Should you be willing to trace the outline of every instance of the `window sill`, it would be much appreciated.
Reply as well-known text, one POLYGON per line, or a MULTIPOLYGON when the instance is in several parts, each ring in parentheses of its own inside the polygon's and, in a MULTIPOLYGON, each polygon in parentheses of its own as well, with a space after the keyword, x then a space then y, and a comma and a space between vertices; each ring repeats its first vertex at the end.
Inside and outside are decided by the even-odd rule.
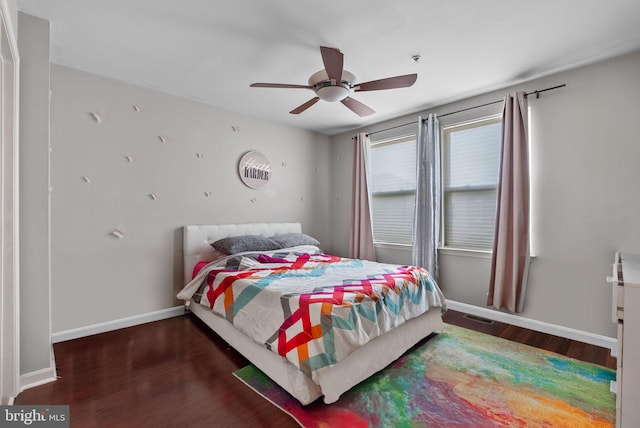
POLYGON ((466 257, 477 258, 490 259, 492 256, 492 251, 485 251, 464 249, 448 247, 439 247, 437 252, 441 255, 450 255, 466 257))
MULTIPOLYGON (((492 257, 492 251, 488 251, 474 250, 455 248, 449 247, 439 247, 437 252, 441 255, 452 255, 456 256, 476 258, 491 259, 492 257)), ((537 257, 536 255, 532 254, 528 257, 530 257, 530 262, 533 262, 537 257)))
POLYGON ((412 245, 406 244, 392 243, 378 242, 374 242, 374 248, 390 249, 403 250, 407 250, 411 251, 412 249, 412 245))

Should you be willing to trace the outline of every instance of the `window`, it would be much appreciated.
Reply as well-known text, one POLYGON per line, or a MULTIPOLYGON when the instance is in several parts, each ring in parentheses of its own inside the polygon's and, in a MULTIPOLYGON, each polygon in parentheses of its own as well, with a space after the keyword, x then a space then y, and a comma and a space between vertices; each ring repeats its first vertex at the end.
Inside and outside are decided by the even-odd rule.
POLYGON ((500 115, 446 127, 442 130, 443 217, 443 246, 471 250, 491 251, 493 246, 497 192, 500 146, 502 126, 500 115))
POLYGON ((371 206, 374 238, 374 243, 387 243, 407 245, 411 245, 413 238, 413 223, 415 202, 416 180, 416 136, 411 136, 397 138, 371 143, 370 158, 370 190, 372 197, 371 206))

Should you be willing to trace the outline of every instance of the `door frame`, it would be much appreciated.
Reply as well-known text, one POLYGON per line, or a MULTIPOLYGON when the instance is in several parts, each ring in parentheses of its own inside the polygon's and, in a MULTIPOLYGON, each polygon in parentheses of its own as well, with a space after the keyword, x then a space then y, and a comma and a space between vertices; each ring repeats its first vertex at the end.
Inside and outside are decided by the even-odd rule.
POLYGON ((20 366, 19 291, 19 156, 18 130, 19 100, 19 59, 14 15, 6 0, 0 0, 0 236, 1 240, 0 253, 0 404, 11 404, 20 391, 20 366))

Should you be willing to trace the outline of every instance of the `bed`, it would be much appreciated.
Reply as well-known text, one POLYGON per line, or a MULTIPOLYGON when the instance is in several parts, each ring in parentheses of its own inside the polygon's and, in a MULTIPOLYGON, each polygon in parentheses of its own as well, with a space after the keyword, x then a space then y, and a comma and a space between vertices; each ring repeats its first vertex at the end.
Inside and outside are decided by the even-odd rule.
MULTIPOLYGON (((305 406, 322 396, 325 403, 337 402, 340 395, 392 362, 423 338, 443 328, 442 315, 445 303, 441 291, 431 279, 426 284, 430 291, 414 293, 411 298, 423 311, 417 315, 410 315, 390 326, 391 330, 386 332, 365 320, 359 322, 359 335, 372 337, 343 339, 343 330, 332 333, 331 340, 315 340, 322 346, 347 344, 352 347, 333 360, 314 355, 304 360, 300 350, 290 350, 280 353, 288 342, 280 336, 288 331, 282 326, 267 340, 251 338, 253 330, 271 329, 283 320, 256 321, 255 314, 265 312, 261 309, 251 310, 243 309, 243 313, 232 311, 228 308, 238 304, 239 298, 230 306, 227 301, 232 292, 219 285, 250 270, 251 277, 262 275, 261 283, 273 277, 274 270, 287 273, 280 275, 283 281, 306 281, 307 286, 321 276, 317 272, 322 271, 323 275, 341 264, 349 264, 360 269, 373 262, 345 259, 324 254, 316 245, 303 245, 268 251, 242 251, 223 257, 210 245, 224 238, 250 235, 268 237, 302 234, 301 223, 244 223, 215 225, 189 225, 184 227, 183 241, 185 286, 177 296, 184 301, 188 309, 241 354, 305 406), (228 267, 232 258, 237 265, 231 273, 228 267), (292 278, 303 271, 303 278, 292 278), (306 361, 316 361, 311 367, 306 361), (214 313, 218 304, 222 309, 214 313)), ((289 300, 299 295, 291 292, 284 297, 264 297, 289 308, 289 300)), ((328 317, 324 312, 318 315, 316 328, 325 328, 328 319, 335 323, 339 317, 328 317)), ((398 269, 404 277, 416 274, 406 270, 418 268, 376 264, 385 269, 398 269)), ((362 295, 358 294, 358 304, 337 305, 339 309, 359 307, 362 295)), ((305 308, 327 307, 312 301, 305 308)), ((419 310, 408 304, 402 305, 402 311, 413 310, 419 310)), ((383 310, 375 298, 375 310, 383 310)), ((395 298, 403 292, 389 293, 395 298)), ((300 328, 290 324, 289 329, 300 328)), ((394 275, 384 275, 387 280, 394 275)))

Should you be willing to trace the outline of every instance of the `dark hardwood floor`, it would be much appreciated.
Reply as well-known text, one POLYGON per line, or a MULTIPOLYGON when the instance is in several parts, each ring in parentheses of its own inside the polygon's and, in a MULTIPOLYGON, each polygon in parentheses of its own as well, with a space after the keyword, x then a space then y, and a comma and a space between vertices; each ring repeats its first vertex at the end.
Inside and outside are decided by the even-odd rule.
MULTIPOLYGON (((298 427, 293 419, 259 396, 233 376, 232 372, 248 364, 247 360, 230 347, 194 316, 188 315, 55 344, 54 349, 59 380, 24 391, 15 399, 15 404, 65 404, 70 406, 71 427, 298 427)), ((541 348, 586 361, 615 368, 615 359, 610 357, 609 350, 496 322, 486 323, 467 318, 461 313, 449 310, 445 315, 446 322, 541 348)))

